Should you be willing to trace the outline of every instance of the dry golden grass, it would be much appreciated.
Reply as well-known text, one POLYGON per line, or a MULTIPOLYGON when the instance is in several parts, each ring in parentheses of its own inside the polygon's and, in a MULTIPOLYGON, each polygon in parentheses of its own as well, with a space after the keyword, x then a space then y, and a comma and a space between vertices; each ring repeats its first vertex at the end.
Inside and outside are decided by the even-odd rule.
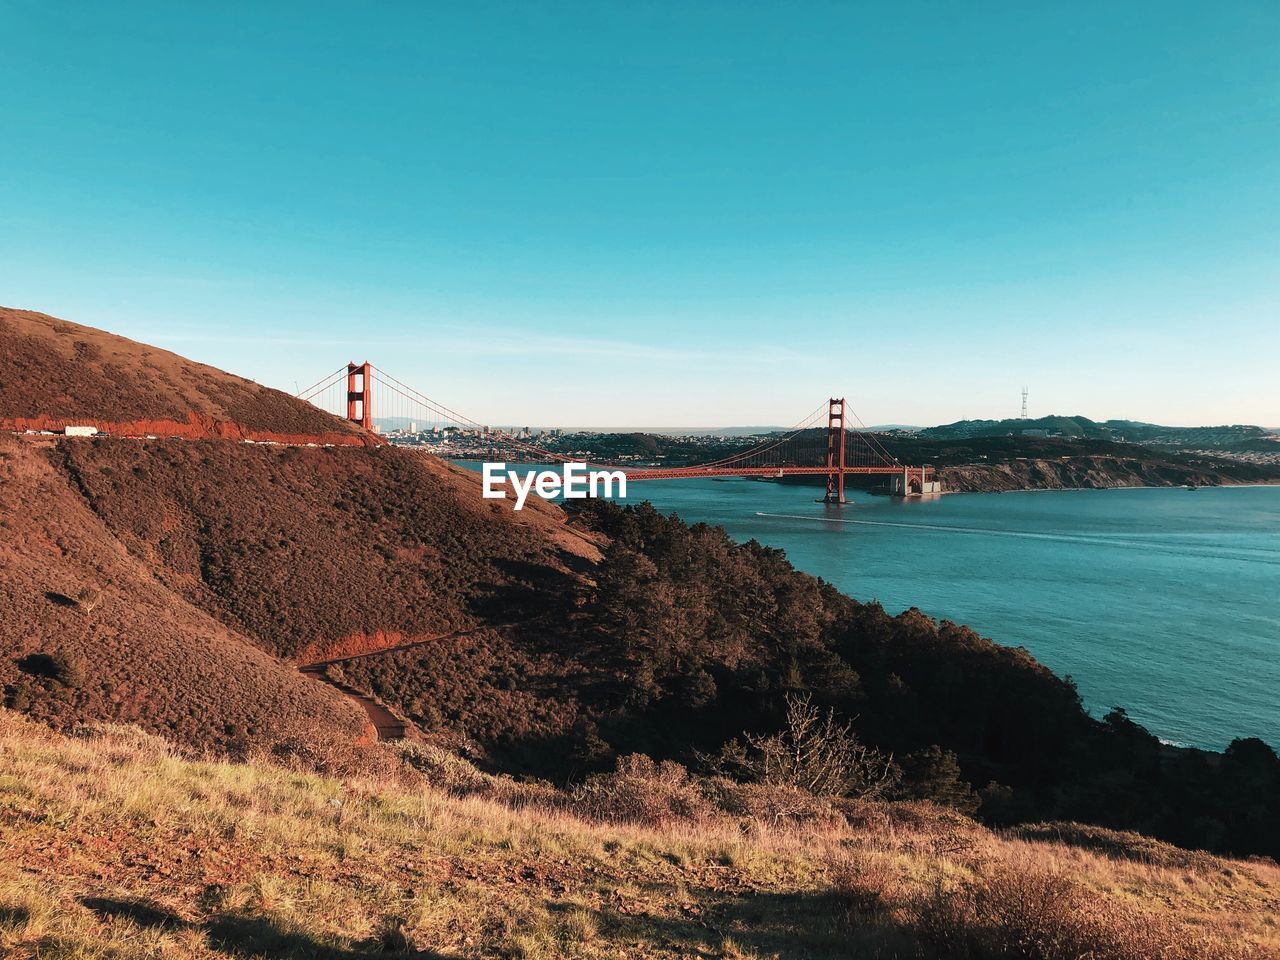
POLYGON ((1280 870, 1270 865, 1194 857, 1135 840, 1131 858, 1125 835, 1109 835, 1107 853, 1039 837, 1000 837, 961 817, 919 805, 866 805, 844 820, 780 827, 719 815, 651 827, 580 819, 565 802, 506 781, 485 790, 485 776, 445 763, 419 763, 439 784, 404 776, 329 778, 270 765, 184 760, 161 741, 125 728, 100 728, 65 739, 0 710, 0 956, 16 958, 271 957, 850 957, 1213 957, 1274 956, 1280 943, 1280 870))

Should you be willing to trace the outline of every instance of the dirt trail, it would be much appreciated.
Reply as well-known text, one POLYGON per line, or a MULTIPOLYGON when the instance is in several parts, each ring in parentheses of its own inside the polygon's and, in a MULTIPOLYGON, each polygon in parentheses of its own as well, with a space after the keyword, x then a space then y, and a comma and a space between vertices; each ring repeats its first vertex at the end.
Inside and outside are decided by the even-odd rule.
POLYGON ((369 657, 410 649, 432 643, 469 635, 490 627, 476 627, 460 631, 426 636, 352 654, 312 661, 298 666, 304 672, 333 665, 337 665, 369 657))
POLYGON ((378 741, 402 740, 407 738, 413 728, 409 722, 400 718, 383 704, 371 697, 326 675, 324 664, 298 668, 303 675, 320 682, 327 683, 352 700, 362 708, 376 732, 378 741))
POLYGON ((323 668, 332 665, 337 665, 369 657, 407 650, 434 643, 468 636, 484 631, 497 631, 510 629, 523 625, 527 626, 548 619, 546 616, 530 618, 522 623, 507 623, 477 626, 452 632, 426 636, 348 655, 313 661, 299 665, 298 669, 304 672, 323 668))
MULTIPOLYGON (((410 722, 400 718, 385 705, 368 695, 327 675, 327 667, 341 664, 368 657, 410 649, 441 641, 470 635, 485 630, 509 629, 519 625, 514 623, 480 626, 445 634, 435 635, 346 656, 299 665, 298 670, 304 675, 321 682, 327 683, 351 699, 363 709, 376 731, 379 740, 403 740, 415 729, 410 722)), ((526 622, 531 623, 545 618, 540 617, 526 622)))

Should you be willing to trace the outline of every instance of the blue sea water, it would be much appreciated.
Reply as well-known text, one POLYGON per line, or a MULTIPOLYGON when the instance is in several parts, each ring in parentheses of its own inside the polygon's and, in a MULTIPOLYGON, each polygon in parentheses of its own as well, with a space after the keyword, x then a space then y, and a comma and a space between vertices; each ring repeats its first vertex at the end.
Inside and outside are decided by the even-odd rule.
POLYGON ((965 623, 1001 644, 1025 647, 1051 670, 1075 678, 1087 708, 1098 716, 1117 704, 1163 740, 1219 750, 1236 737, 1257 736, 1280 748, 1280 487, 1174 488, 947 495, 929 500, 904 501, 853 491, 851 504, 838 508, 814 502, 821 489, 748 480, 698 479, 633 483, 627 500, 645 500, 686 520, 722 525, 736 541, 755 540, 784 549, 792 563, 862 600, 878 599, 891 614, 915 605, 932 616, 965 623))

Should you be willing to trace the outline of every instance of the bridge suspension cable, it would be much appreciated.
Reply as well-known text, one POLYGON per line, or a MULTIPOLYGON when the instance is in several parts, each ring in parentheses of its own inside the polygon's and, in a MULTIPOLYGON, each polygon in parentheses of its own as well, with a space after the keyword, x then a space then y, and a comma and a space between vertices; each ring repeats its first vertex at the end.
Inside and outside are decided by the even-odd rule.
MULTIPOLYGON (((847 408, 843 399, 824 402, 795 425, 766 438, 748 449, 736 451, 706 462, 677 467, 591 462, 591 466, 622 469, 635 479, 706 475, 765 476, 788 473, 812 474, 882 473, 923 468, 905 468, 878 440, 852 410, 848 411, 859 428, 847 427, 844 417, 847 408)), ((472 430, 490 442, 494 450, 505 448, 541 462, 581 462, 582 455, 548 450, 506 430, 491 428, 428 396, 379 367, 366 363, 343 366, 296 394, 333 414, 360 422, 374 430, 372 397, 376 391, 378 419, 393 429, 432 424, 437 428, 447 425, 472 430)))

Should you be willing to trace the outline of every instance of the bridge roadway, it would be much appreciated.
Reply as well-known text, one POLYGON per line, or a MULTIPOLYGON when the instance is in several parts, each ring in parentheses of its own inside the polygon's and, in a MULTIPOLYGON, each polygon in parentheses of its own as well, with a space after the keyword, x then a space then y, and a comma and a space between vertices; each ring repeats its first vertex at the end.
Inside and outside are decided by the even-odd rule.
MULTIPOLYGON (((745 467, 701 467, 695 466, 675 468, 631 468, 624 466, 587 463, 588 466, 600 469, 619 470, 626 474, 628 480, 649 480, 712 477, 771 477, 808 475, 813 476, 825 476, 834 474, 855 475, 900 475, 905 471, 902 465, 882 466, 847 466, 843 468, 831 468, 823 466, 745 467)), ((918 474, 920 467, 906 468, 918 474)))

